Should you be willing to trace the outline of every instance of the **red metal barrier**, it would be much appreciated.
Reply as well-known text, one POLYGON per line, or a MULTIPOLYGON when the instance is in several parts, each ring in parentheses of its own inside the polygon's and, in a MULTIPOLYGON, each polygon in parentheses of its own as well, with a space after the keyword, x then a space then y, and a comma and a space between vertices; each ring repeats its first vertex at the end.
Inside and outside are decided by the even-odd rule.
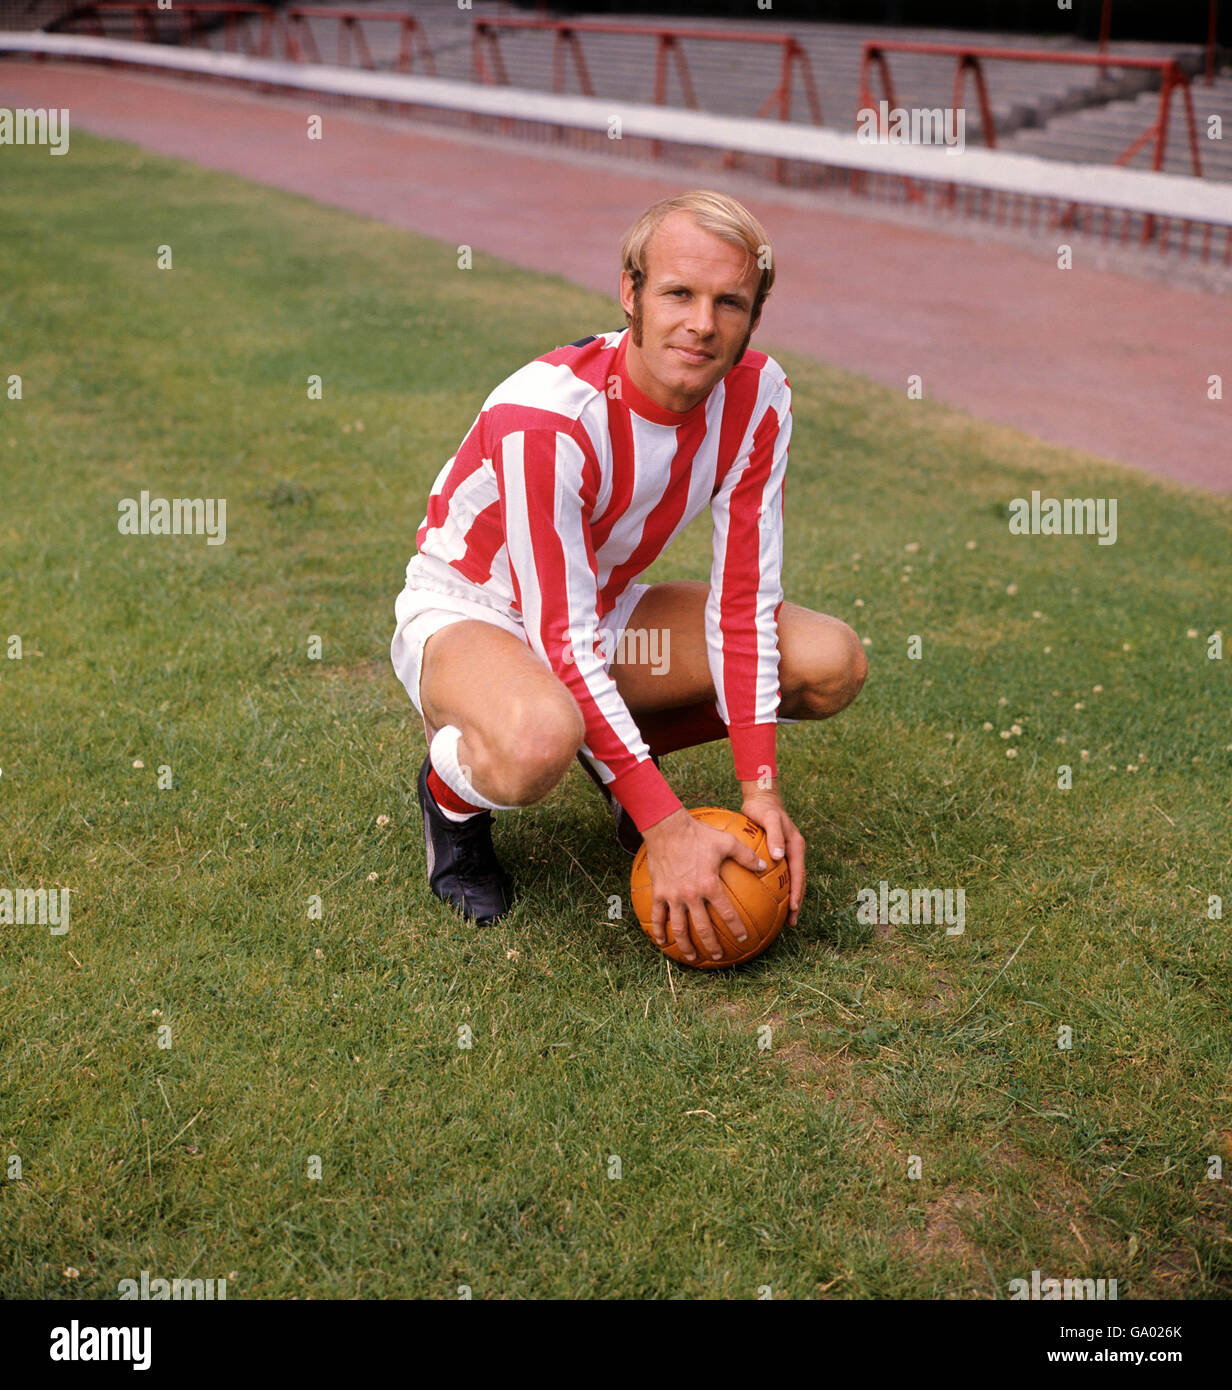
POLYGON ((56 27, 68 32, 85 31, 105 38, 104 17, 129 15, 132 38, 152 42, 169 39, 187 46, 208 46, 210 27, 205 21, 210 17, 222 19, 222 49, 262 58, 275 58, 279 45, 287 61, 320 63, 322 59, 312 21, 334 22, 337 26, 336 61, 339 66, 352 66, 352 48, 362 69, 377 69, 364 30, 364 24, 395 24, 399 31, 399 51, 393 70, 409 74, 415 70, 416 51, 427 75, 436 76, 435 61, 424 29, 413 15, 403 11, 330 7, 288 7, 281 9, 229 0, 177 0, 169 10, 134 0, 96 0, 75 10, 56 27))
POLYGON ((553 32, 553 92, 564 93, 566 54, 573 55, 582 94, 593 97, 594 93, 578 35, 602 33, 656 39, 654 104, 666 105, 669 59, 674 59, 685 105, 696 110, 697 102, 681 41, 687 40, 776 45, 783 51, 779 82, 758 110, 758 118, 766 118, 776 110, 778 120, 791 120, 793 69, 798 65, 812 123, 822 124, 821 108, 807 52, 793 36, 735 31, 728 29, 697 29, 665 25, 624 24, 594 20, 554 20, 515 16, 475 18, 472 31, 472 75, 477 82, 505 85, 509 82, 499 44, 499 32, 511 30, 553 32))
MULTIPOLYGON (((767 118, 773 110, 782 121, 791 120, 793 68, 798 65, 811 120, 822 125, 821 107, 808 54, 793 36, 715 29, 698 29, 667 25, 622 24, 598 20, 569 21, 515 16, 475 18, 472 30, 472 77, 479 83, 508 85, 508 77, 498 39, 502 30, 553 32, 553 91, 559 94, 565 91, 565 58, 572 54, 582 94, 595 95, 578 35, 603 33, 656 39, 654 105, 667 105, 669 59, 674 61, 685 106, 696 110, 698 105, 682 43, 683 39, 731 43, 778 45, 783 52, 778 84, 758 109, 758 118, 767 118)), ((723 167, 731 167, 740 157, 730 152, 724 157, 723 167)), ((662 142, 654 141, 650 152, 656 159, 662 154, 662 142)))
POLYGON ((1154 137, 1155 147, 1152 168, 1160 172, 1164 164, 1171 97, 1176 90, 1180 92, 1187 122, 1193 175, 1201 178, 1202 170, 1188 76, 1174 59, 1067 53, 1033 50, 985 48, 922 42, 869 40, 864 45, 860 74, 860 109, 877 109, 869 78, 874 63, 880 69, 889 107, 897 106, 885 53, 902 52, 955 58, 957 62, 954 91, 954 107, 961 106, 964 72, 972 70, 979 96, 985 143, 991 148, 996 146, 995 128, 980 64, 985 61, 1010 61, 1158 71, 1161 75, 1159 117, 1112 162, 1124 166, 1154 137))
MULTIPOLYGON (((874 63, 880 70, 889 108, 897 106, 885 53, 893 51, 953 57, 957 60, 953 101, 956 109, 961 105, 964 75, 969 68, 974 74, 979 98, 985 143, 991 148, 996 146, 995 127, 981 68, 981 61, 1015 61, 1158 71, 1162 75, 1158 118, 1113 161, 1114 165, 1126 165, 1152 137, 1155 142, 1152 169, 1162 171, 1165 155, 1172 92, 1180 90, 1187 122, 1193 176, 1201 177, 1202 172, 1190 86, 1187 76, 1174 59, 1073 54, 1019 49, 976 49, 961 45, 871 40, 864 45, 860 75, 860 108, 876 110, 869 76, 874 63)), ((1153 217, 1146 216, 1142 225, 1142 242, 1148 242, 1156 231, 1153 217)), ((1071 226, 1079 205, 1073 204, 1060 220, 1071 226)), ((919 192, 910 180, 906 184, 908 200, 918 200, 919 192)), ((949 195, 952 201, 956 187, 950 184, 949 195)))

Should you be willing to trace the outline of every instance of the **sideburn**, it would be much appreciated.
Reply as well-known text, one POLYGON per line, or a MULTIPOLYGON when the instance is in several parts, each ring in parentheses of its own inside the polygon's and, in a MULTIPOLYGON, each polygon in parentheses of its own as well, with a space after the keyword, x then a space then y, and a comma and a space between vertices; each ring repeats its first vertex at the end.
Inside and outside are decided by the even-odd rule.
POLYGON ((632 314, 629 319, 631 337, 634 344, 640 349, 643 344, 643 315, 641 293, 641 289, 639 286, 634 292, 633 302, 634 306, 632 314))

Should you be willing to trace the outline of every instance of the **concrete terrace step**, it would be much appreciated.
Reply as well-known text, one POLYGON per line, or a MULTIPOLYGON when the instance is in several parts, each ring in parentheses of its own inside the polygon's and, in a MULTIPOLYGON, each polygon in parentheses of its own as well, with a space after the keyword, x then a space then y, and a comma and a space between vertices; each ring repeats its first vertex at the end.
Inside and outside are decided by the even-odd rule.
MULTIPOLYGON (((1040 129, 1018 131, 1003 143, 1006 148, 1039 156, 1103 164, 1112 163, 1133 140, 1155 122, 1158 112, 1158 95, 1150 94, 1133 101, 1123 101, 1055 118, 1040 129)), ((1200 78, 1190 85, 1203 177, 1232 182, 1232 75, 1221 74, 1210 87, 1200 78), (1206 136, 1209 115, 1220 114, 1224 127, 1223 139, 1213 140, 1206 136)), ((1179 98, 1173 95, 1163 168, 1169 172, 1188 173, 1191 167, 1187 125, 1179 98)), ((1130 167, 1150 168, 1154 153, 1152 141, 1134 157, 1130 167)))

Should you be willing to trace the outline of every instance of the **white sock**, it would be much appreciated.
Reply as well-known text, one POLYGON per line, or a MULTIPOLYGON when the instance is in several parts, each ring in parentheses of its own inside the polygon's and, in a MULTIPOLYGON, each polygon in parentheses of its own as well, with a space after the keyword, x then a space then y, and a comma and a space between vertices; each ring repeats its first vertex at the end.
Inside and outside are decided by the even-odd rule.
MULTIPOLYGON (((475 806, 492 810, 517 808, 496 803, 486 798, 474 788, 469 779, 469 769, 464 769, 458 759, 457 750, 461 732, 456 726, 443 726, 434 737, 429 748, 429 756, 432 767, 440 778, 455 794, 475 806)), ((440 811, 451 821, 462 822, 481 812, 458 813, 441 806, 440 811)))

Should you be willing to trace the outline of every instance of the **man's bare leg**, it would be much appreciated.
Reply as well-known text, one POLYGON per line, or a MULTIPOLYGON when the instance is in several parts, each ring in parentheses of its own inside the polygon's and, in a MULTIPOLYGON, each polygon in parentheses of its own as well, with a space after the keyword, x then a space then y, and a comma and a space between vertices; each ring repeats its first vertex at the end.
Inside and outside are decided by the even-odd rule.
MULTIPOLYGON (((716 695, 708 661, 704 615, 710 586, 695 580, 654 584, 640 600, 628 622, 632 630, 658 630, 662 635, 653 650, 667 655, 660 671, 647 661, 614 660, 610 671, 628 708, 649 742, 654 731, 670 729, 673 717, 702 702, 714 702, 716 695)), ((841 711, 857 697, 867 675, 867 662, 858 636, 839 619, 784 601, 778 616, 780 709, 782 716, 802 720, 824 719, 841 711)), ((723 737, 726 731, 715 715, 713 737, 723 737)), ((617 655, 636 654, 638 645, 630 641, 617 655)))
MULTIPOLYGON (((523 806, 541 798, 564 776, 586 734, 580 709, 563 683, 524 642, 492 624, 467 619, 437 631, 425 642, 420 689, 427 738, 448 724, 459 728, 458 761, 471 769, 471 784, 491 801, 523 806)), ((666 660, 658 670, 648 662, 614 660, 610 672, 638 725, 670 724, 673 711, 716 699, 706 648, 704 614, 710 586, 702 582, 681 581, 653 585, 638 603, 629 622, 633 630, 657 629, 666 635, 666 660)), ((863 685, 868 666, 859 640, 845 622, 786 601, 779 612, 781 714, 798 720, 824 719, 847 707, 863 685)))
POLYGON ((472 619, 448 625, 428 638, 423 651, 420 694, 429 744, 439 729, 449 725, 461 730, 456 755, 474 789, 496 804, 526 806, 546 795, 564 776, 582 743, 585 730, 581 711, 565 686, 524 642, 497 626, 472 619))

